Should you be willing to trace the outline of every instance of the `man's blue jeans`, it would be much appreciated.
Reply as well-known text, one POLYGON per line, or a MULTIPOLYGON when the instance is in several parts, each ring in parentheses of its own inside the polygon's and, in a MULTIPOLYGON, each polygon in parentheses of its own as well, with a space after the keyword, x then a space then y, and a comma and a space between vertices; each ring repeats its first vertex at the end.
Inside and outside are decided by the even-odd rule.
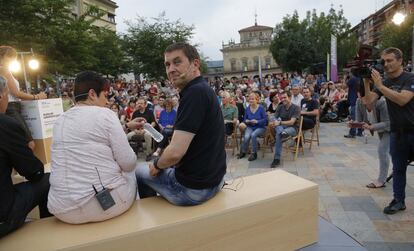
POLYGON ((282 132, 286 132, 289 135, 293 137, 294 136, 297 134, 296 128, 295 128, 291 126, 286 126, 280 125, 275 127, 276 136, 275 137, 276 142, 275 143, 275 152, 274 159, 278 159, 279 160, 281 159, 282 149, 282 132))
POLYGON ((158 193, 174 205, 185 206, 198 205, 212 198, 220 191, 224 183, 223 179, 220 184, 214 187, 205 189, 190 189, 180 184, 175 177, 175 168, 169 168, 162 171, 155 177, 151 176, 149 172, 149 166, 147 164, 136 167, 136 175, 138 186, 138 191, 141 197, 141 198, 154 196, 158 193))
POLYGON ((391 132, 390 139, 390 153, 392 158, 393 168, 393 188, 394 198, 398 201, 405 201, 406 172, 409 158, 413 156, 409 155, 414 153, 414 132, 405 133, 401 133, 391 132))

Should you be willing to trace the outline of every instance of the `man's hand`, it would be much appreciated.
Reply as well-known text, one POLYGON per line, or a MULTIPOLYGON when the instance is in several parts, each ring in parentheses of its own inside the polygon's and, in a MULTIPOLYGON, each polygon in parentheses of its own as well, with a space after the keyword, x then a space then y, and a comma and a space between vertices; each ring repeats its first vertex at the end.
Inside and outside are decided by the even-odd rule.
POLYGON ((150 163, 149 166, 149 171, 151 176, 156 177, 160 171, 159 170, 155 168, 153 163, 150 163))
POLYGON ((47 99, 47 94, 44 92, 39 92, 41 93, 37 94, 37 98, 40 99, 47 99))
POLYGON ((146 122, 145 118, 139 117, 140 118, 136 118, 127 123, 127 126, 130 130, 141 129, 146 122))
POLYGON ((271 124, 272 127, 275 127, 280 125, 281 123, 281 121, 277 120, 275 122, 274 120, 271 124))
POLYGON ((372 127, 373 126, 366 123, 365 122, 362 126, 363 128, 369 130, 373 130, 372 127))
POLYGON ((254 119, 250 121, 253 125, 258 123, 259 122, 255 119, 254 119))
POLYGON ((374 69, 372 69, 371 73, 371 77, 373 81, 375 86, 376 86, 379 90, 382 85, 383 87, 382 78, 379 72, 374 69))

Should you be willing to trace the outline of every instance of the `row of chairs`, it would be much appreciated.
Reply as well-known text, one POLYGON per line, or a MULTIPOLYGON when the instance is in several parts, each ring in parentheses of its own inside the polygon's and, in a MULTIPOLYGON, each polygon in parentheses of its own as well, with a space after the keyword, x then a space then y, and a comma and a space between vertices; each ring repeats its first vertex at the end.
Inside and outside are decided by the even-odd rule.
MULTIPOLYGON (((300 150, 304 155, 304 145, 309 143, 309 150, 313 149, 312 148, 313 142, 316 142, 319 147, 319 127, 320 129, 319 117, 316 118, 316 123, 314 128, 306 130, 302 130, 303 120, 303 116, 301 116, 299 122, 299 129, 297 135, 293 139, 294 144, 292 147, 285 143, 285 149, 292 153, 295 161, 300 150), (306 137, 306 133, 310 133, 310 137, 306 137)), ((242 135, 238 129, 238 122, 234 122, 234 131, 231 135, 227 137, 226 142, 226 148, 232 150, 233 157, 235 154, 237 149, 238 153, 242 142, 242 135)), ((262 141, 260 145, 260 149, 262 152, 262 158, 267 151, 272 152, 274 147, 275 139, 275 135, 274 128, 268 126, 264 135, 261 137, 262 141)))

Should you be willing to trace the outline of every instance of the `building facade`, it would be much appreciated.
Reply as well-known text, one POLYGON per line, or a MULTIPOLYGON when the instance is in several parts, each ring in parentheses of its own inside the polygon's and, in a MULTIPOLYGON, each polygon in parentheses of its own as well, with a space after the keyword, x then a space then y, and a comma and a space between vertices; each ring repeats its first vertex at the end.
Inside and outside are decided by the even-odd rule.
MULTIPOLYGON (((72 15, 77 18, 84 14, 88 10, 90 6, 95 6, 99 8, 104 14, 103 16, 94 21, 94 25, 98 27, 103 27, 113 31, 116 31, 115 11, 118 7, 114 1, 108 0, 76 0, 72 9, 72 15)), ((92 19, 92 16, 88 17, 92 19)))
POLYGON ((259 76, 263 77, 269 74, 273 74, 282 72, 280 68, 273 58, 269 48, 272 40, 273 28, 271 27, 258 25, 256 21, 254 26, 249 27, 239 30, 240 38, 240 44, 230 40, 228 44, 223 43, 221 51, 223 54, 223 71, 224 77, 242 77, 246 76, 250 77, 259 76))
POLYGON ((361 22, 351 29, 356 32, 358 39, 359 43, 369 45, 375 47, 379 47, 379 43, 381 36, 383 27, 388 23, 392 22, 393 17, 395 13, 399 11, 405 13, 412 13, 414 9, 414 1, 410 0, 393 0, 382 8, 361 21, 361 22))

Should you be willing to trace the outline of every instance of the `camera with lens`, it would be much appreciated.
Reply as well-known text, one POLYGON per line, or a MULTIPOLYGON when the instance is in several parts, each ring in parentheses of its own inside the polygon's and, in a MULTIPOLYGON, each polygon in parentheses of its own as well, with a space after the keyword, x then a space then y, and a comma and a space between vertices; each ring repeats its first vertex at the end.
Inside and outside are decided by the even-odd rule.
POLYGON ((384 74, 384 61, 381 59, 373 59, 376 53, 374 53, 376 49, 374 47, 367 45, 361 45, 358 50, 358 54, 353 61, 347 63, 347 67, 350 68, 353 75, 360 78, 371 78, 372 69, 374 69, 382 75, 384 74))
POLYGON ((351 69, 352 74, 357 77, 362 78, 371 78, 371 74, 373 68, 374 69, 380 73, 380 75, 384 75, 384 60, 382 59, 375 60, 369 59, 367 59, 362 62, 362 66, 357 66, 351 69))

